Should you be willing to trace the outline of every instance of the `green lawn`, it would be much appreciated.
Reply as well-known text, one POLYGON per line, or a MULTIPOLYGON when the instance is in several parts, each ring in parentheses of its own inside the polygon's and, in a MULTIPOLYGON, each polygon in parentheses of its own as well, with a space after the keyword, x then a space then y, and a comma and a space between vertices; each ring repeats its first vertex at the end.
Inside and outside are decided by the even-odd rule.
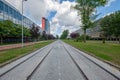
POLYGON ((87 52, 87 53, 102 59, 105 60, 109 61, 120 66, 120 44, 110 43, 103 44, 102 42, 98 41, 87 41, 86 43, 80 42, 75 42, 72 40, 64 40, 65 42, 70 44, 71 45, 72 45, 77 48, 85 52, 87 52))
POLYGON ((0 51, 0 64, 2 64, 9 61, 17 58, 25 55, 38 49, 49 44, 53 42, 54 41, 45 41, 47 42, 42 42, 35 44, 22 48, 12 49, 4 51, 0 51))

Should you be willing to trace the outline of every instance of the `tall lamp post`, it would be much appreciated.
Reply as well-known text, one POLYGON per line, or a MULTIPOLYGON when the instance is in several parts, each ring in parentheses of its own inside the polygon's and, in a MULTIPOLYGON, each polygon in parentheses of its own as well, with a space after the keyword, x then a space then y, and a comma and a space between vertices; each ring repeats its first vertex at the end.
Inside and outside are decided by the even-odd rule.
POLYGON ((24 47, 24 37, 23 26, 23 2, 28 0, 22 0, 22 47, 24 47))

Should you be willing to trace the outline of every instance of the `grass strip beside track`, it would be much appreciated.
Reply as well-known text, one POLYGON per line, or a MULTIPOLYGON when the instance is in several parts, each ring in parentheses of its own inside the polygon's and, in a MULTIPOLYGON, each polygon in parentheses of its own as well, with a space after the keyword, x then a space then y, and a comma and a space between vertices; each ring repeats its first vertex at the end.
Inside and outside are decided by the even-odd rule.
POLYGON ((0 51, 0 65, 1 65, 15 59, 30 53, 36 50, 49 44, 53 42, 52 40, 48 41, 42 42, 28 46, 24 47, 25 48, 20 48, 12 49, 4 51, 0 51))
POLYGON ((80 42, 75 42, 72 40, 62 40, 65 42, 83 51, 91 55, 98 57, 100 59, 111 62, 120 66, 120 44, 110 43, 103 44, 102 42, 98 41, 87 41, 86 43, 80 42))

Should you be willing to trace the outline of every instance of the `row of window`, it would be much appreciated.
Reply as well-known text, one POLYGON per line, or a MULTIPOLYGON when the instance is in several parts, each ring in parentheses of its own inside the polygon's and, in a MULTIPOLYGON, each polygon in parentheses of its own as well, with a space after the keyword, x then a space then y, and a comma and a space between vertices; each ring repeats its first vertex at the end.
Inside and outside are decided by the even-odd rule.
POLYGON ((20 20, 22 20, 22 15, 17 11, 13 9, 12 8, 1 1, 0 2, 0 12, 4 13, 11 16, 20 20))
MULTIPOLYGON (((20 12, 14 9, 10 6, 9 6, 3 2, 1 0, 0 3, 0 14, 2 14, 3 18, 3 20, 6 20, 6 16, 8 16, 8 19, 10 19, 14 22, 17 22, 12 20, 14 19, 15 20, 20 21, 16 23, 18 23, 22 24, 20 23, 22 20, 22 14, 20 14, 20 12), (13 18, 13 19, 12 19, 12 18, 13 18)), ((31 26, 33 22, 24 16, 23 17, 23 22, 27 24, 24 25, 30 25, 26 27, 28 27, 31 26)), ((1 16, 0 18, 2 18, 1 16)))

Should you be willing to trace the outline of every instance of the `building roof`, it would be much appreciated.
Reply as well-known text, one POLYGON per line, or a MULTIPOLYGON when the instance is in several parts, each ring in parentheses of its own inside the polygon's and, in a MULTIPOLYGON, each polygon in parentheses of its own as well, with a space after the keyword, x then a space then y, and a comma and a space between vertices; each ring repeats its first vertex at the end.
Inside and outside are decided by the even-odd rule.
POLYGON ((1 1, 9 6, 20 13, 20 11, 13 6, 11 4, 4 0, 1 0, 1 1))

